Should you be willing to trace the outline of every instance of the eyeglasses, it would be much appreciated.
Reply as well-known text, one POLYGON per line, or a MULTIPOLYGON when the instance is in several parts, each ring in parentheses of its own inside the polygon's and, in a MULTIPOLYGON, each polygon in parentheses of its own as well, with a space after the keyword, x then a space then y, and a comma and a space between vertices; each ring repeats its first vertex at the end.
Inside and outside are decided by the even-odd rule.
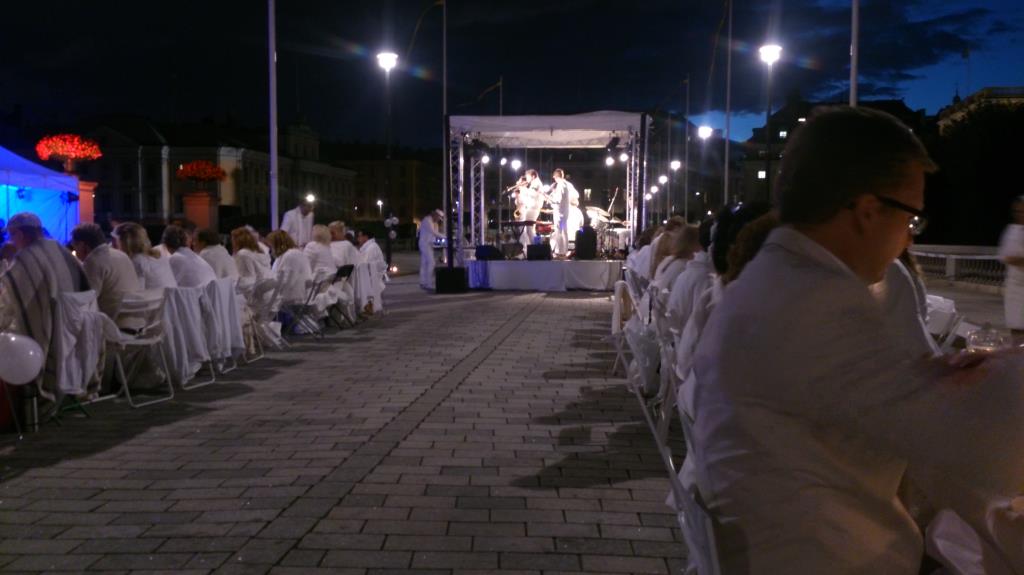
POLYGON ((886 196, 876 194, 872 194, 884 205, 909 213, 913 216, 908 224, 909 232, 912 236, 918 236, 923 232, 927 224, 927 217, 923 211, 886 196))

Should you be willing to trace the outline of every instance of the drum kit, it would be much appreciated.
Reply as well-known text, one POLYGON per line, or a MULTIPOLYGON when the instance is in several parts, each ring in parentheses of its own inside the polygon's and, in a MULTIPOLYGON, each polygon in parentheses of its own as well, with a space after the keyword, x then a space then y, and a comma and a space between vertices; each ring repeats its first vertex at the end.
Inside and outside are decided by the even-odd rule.
POLYGON ((591 206, 586 208, 587 217, 597 233, 598 247, 598 251, 608 256, 612 255, 622 248, 620 239, 622 236, 621 230, 625 230, 626 226, 624 222, 607 211, 599 207, 591 206))

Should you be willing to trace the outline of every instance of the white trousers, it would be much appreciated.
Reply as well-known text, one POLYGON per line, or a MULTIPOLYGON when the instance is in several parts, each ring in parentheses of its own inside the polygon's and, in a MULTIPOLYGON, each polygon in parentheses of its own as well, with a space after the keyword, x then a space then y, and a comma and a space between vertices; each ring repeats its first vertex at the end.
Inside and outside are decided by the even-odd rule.
POLYGON ((568 240, 566 215, 561 214, 556 209, 553 214, 554 228, 551 235, 550 242, 553 254, 556 255, 566 255, 568 252, 568 240))
POLYGON ((434 289, 435 275, 435 264, 436 266, 434 251, 432 247, 425 248, 420 246, 420 259, 419 280, 420 286, 426 289, 434 289))
MULTIPOLYGON (((523 244, 525 252, 527 246, 533 243, 536 233, 534 224, 523 226, 523 231, 521 232, 520 241, 523 244)), ((536 221, 540 214, 539 208, 534 208, 530 209, 523 209, 521 212, 521 216, 520 221, 536 221)))

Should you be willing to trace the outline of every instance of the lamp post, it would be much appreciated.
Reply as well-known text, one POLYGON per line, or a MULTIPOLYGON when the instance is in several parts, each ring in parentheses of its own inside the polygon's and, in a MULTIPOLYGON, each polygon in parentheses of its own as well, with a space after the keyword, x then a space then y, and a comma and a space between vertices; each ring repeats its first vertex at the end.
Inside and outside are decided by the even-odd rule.
MULTIPOLYGON (((698 137, 701 141, 701 160, 700 164, 702 167, 706 165, 706 142, 713 134, 713 129, 706 125, 700 125, 697 132, 698 137)), ((700 193, 698 190, 695 195, 700 197, 700 193)), ((707 197, 705 193, 705 201, 707 197)))
POLYGON ((382 211, 383 201, 379 199, 375 202, 379 210, 379 214, 381 218, 382 216, 382 211))
MULTIPOLYGON (((676 173, 681 167, 681 161, 677 160, 672 160, 670 163, 670 168, 674 177, 676 177, 676 173)), ((684 220, 688 215, 689 214, 684 214, 684 220)))
POLYGON ((385 99, 386 113, 385 142, 386 146, 385 187, 385 194, 389 199, 389 205, 394 206, 394 201, 390 184, 392 175, 391 173, 392 169, 391 161, 392 157, 391 149, 392 131, 392 108, 390 82, 390 72, 397 66, 398 56, 395 52, 384 51, 377 54, 376 58, 379 66, 385 71, 385 99))
POLYGON ((668 175, 661 174, 658 178, 658 183, 661 188, 659 189, 664 189, 666 193, 662 196, 665 198, 663 202, 659 202, 664 209, 662 216, 662 219, 667 219, 671 214, 669 203, 670 190, 667 185, 669 181, 668 175))
POLYGON ((767 65, 766 80, 766 109, 765 142, 766 145, 765 154, 766 189, 769 202, 771 197, 771 172, 770 168, 771 160, 771 136, 770 119, 772 103, 771 96, 771 82, 773 65, 780 59, 782 47, 774 44, 770 44, 760 47, 759 51, 760 59, 767 65))

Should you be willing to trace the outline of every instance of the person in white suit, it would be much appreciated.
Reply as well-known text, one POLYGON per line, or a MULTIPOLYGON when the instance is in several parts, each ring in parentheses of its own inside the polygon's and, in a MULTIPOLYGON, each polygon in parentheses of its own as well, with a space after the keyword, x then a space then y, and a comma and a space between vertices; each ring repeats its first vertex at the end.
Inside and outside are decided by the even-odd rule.
POLYGON ((314 222, 314 208, 312 203, 302 199, 295 208, 286 211, 282 218, 280 229, 289 234, 298 247, 303 248, 312 238, 312 229, 314 222))
POLYGON ((419 225, 418 244, 420 255, 419 284, 421 288, 429 291, 434 289, 436 258, 434 247, 436 238, 443 237, 439 229, 440 225, 443 219, 443 212, 435 210, 423 217, 419 225))

